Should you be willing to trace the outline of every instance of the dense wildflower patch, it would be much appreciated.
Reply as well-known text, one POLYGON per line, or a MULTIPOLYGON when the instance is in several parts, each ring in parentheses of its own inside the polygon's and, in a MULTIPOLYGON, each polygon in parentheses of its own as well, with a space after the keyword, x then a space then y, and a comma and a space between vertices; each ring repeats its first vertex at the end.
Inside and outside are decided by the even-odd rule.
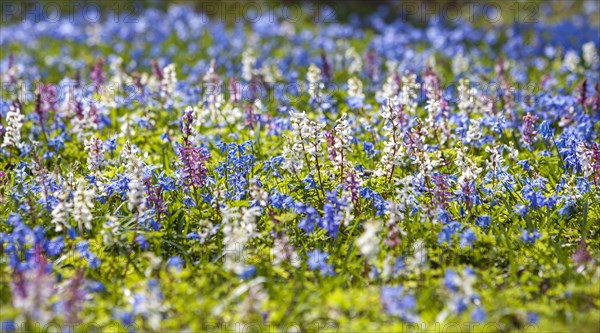
POLYGON ((450 25, 438 19, 417 26, 379 11, 344 22, 289 21, 283 18, 226 24, 184 6, 172 6, 165 12, 146 10, 132 21, 25 20, 1 26, 2 74, 0 173, 0 304, 2 331, 23 331, 52 325, 135 331, 202 330, 405 331, 460 329, 553 331, 574 328, 580 331, 598 328, 600 287, 600 104, 598 30, 586 17, 479 28, 466 21, 450 25))

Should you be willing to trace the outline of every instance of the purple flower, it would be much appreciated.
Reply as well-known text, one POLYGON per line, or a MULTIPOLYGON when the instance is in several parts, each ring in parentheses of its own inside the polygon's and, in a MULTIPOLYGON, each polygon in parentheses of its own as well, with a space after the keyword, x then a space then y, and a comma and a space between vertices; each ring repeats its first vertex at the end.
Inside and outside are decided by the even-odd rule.
POLYGON ((202 147, 180 146, 178 152, 179 157, 183 165, 179 173, 179 180, 186 188, 193 187, 200 187, 204 185, 206 181, 207 171, 205 163, 210 157, 210 153, 202 147))
POLYGON ((522 132, 523 134, 522 139, 524 142, 524 146, 529 146, 534 141, 536 136, 538 132, 535 128, 535 122, 540 118, 535 115, 533 115, 529 113, 523 117, 523 125, 522 132))

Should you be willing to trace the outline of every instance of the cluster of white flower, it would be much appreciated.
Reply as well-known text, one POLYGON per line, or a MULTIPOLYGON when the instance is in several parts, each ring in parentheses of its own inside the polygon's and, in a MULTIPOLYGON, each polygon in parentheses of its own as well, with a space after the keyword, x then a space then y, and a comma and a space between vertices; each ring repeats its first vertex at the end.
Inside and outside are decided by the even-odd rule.
POLYGON ((176 68, 175 64, 172 63, 163 68, 163 79, 161 82, 161 87, 160 94, 161 98, 166 99, 171 98, 175 91, 175 87, 177 83, 176 68))
POLYGON ((593 41, 584 44, 582 48, 583 52, 583 58, 585 62, 588 66, 593 67, 599 64, 600 62, 600 58, 598 54, 597 50, 593 41))
POLYGON ((225 260, 224 266, 227 270, 234 271, 239 271, 243 265, 242 260, 245 253, 246 245, 251 238, 257 236, 256 228, 257 224, 256 220, 261 215, 261 211, 259 207, 231 207, 225 206, 221 208, 222 224, 222 230, 224 237, 223 241, 225 260))
POLYGON ((417 165, 417 175, 423 179, 431 175, 435 167, 439 166, 441 164, 440 157, 440 151, 433 152, 433 156, 429 155, 426 150, 422 149, 418 149, 420 150, 415 150, 414 154, 414 158, 412 164, 417 165))
POLYGON ((305 112, 295 112, 291 109, 290 114, 290 121, 292 129, 291 136, 287 138, 289 143, 283 148, 283 155, 285 159, 281 167, 292 172, 299 171, 304 165, 305 159, 309 161, 311 160, 316 162, 318 158, 322 156, 322 145, 325 141, 322 129, 327 125, 324 123, 318 123, 309 119, 305 112))
POLYGON ((451 67, 454 75, 457 76, 468 71, 469 67, 469 59, 461 52, 460 52, 454 56, 451 67))
MULTIPOLYGON (((355 220, 354 209, 354 203, 352 199, 353 194, 351 190, 346 189, 342 191, 340 196, 340 200, 345 201, 346 205, 341 208, 342 215, 341 224, 346 227, 350 225, 355 220)), ((362 179, 355 173, 353 173, 354 177, 357 182, 357 186, 362 186, 362 179)), ((346 176, 347 181, 352 176, 349 172, 346 176)))
POLYGON ((499 150, 499 146, 489 146, 487 147, 486 147, 485 151, 489 153, 490 155, 488 160, 486 160, 486 167, 491 170, 495 171, 502 167, 505 161, 500 148, 499 150))
POLYGON ((413 254, 406 259, 406 263, 407 267, 406 271, 409 272, 420 273, 423 269, 427 267, 428 263, 428 250, 425 242, 422 238, 413 242, 412 248, 413 254))
POLYGON ((461 79, 457 88, 458 96, 457 95, 458 101, 457 105, 462 114, 466 114, 470 112, 475 106, 476 101, 476 97, 478 93, 476 88, 474 87, 469 88, 470 82, 465 79, 461 79))
POLYGON ((343 170, 349 170, 352 166, 349 160, 348 155, 351 150, 350 146, 352 139, 352 129, 349 124, 345 113, 341 118, 337 120, 337 123, 334 129, 335 135, 333 136, 334 144, 333 148, 336 152, 335 156, 332 161, 334 165, 340 170, 340 176, 343 180, 343 170))
POLYGON ((378 102, 383 102, 388 99, 392 99, 397 98, 398 94, 400 90, 400 83, 401 77, 395 72, 394 72, 388 76, 381 89, 375 93, 375 97, 378 102))
POLYGON ((252 237, 256 236, 256 218, 260 216, 261 212, 259 207, 253 207, 249 208, 245 207, 228 207, 226 206, 221 208, 222 220, 222 229, 224 236, 223 244, 228 247, 238 244, 244 246, 252 237))
POLYGON ((344 54, 346 65, 347 63, 347 70, 349 74, 353 74, 360 73, 361 70, 362 72, 363 64, 362 59, 360 55, 353 47, 348 47, 350 48, 347 48, 344 54))
POLYGON ((366 258, 370 260, 375 258, 379 252, 380 247, 379 242, 380 240, 378 234, 381 229, 381 225, 380 221, 376 220, 371 220, 364 224, 364 231, 362 235, 357 238, 356 243, 360 253, 366 258))
POLYGON ((474 143, 480 140, 483 136, 483 134, 480 120, 476 119, 471 119, 469 125, 466 135, 466 137, 465 141, 470 144, 470 143, 474 143))
POLYGON ((289 241, 285 233, 281 233, 274 242, 272 249, 273 263, 274 266, 279 266, 285 262, 289 262, 293 267, 299 267, 302 261, 302 260, 293 246, 289 241))
POLYGON ((413 185, 414 177, 415 176, 410 175, 400 178, 396 181, 396 199, 390 201, 387 211, 389 218, 387 224, 395 224, 401 221, 404 217, 405 213, 410 213, 413 207, 418 204, 417 196, 413 185))
POLYGON ((402 82, 401 95, 399 102, 403 105, 406 112, 410 114, 415 114, 418 104, 417 99, 420 86, 421 85, 417 82, 417 78, 416 74, 407 72, 402 78, 401 81, 402 82))
POLYGON ((483 169, 477 167, 477 164, 470 159, 470 158, 466 156, 467 150, 466 146, 458 149, 457 154, 455 161, 455 165, 457 166, 460 173, 458 179, 458 183, 461 187, 476 179, 483 169))
POLYGON ((102 140, 93 136, 89 140, 84 141, 85 147, 85 151, 88 153, 87 166, 90 171, 98 171, 103 167, 104 163, 104 149, 102 140))
POLYGON ((243 301, 239 303, 237 312, 243 317, 247 317, 255 315, 261 313, 262 308, 263 304, 268 298, 268 293, 264 289, 262 285, 264 282, 264 278, 259 277, 252 280, 247 283, 247 291, 246 296, 243 301))
POLYGON ((73 125, 72 132, 77 134, 78 140, 82 141, 98 128, 98 121, 102 113, 106 113, 106 107, 99 101, 90 101, 87 105, 83 107, 79 114, 76 114, 74 118, 72 118, 72 123, 73 125))
POLYGON ((578 144, 576 152, 577 157, 581 164, 583 173, 585 178, 588 179, 593 176, 596 172, 594 164, 594 151, 583 141, 578 144))
POLYGON ((358 77, 354 76, 350 78, 349 78, 347 83, 348 87, 347 92, 349 97, 353 97, 357 98, 364 99, 365 96, 363 92, 363 83, 358 77))
POLYGON ((158 283, 153 283, 156 281, 149 281, 141 291, 135 293, 135 295, 131 295, 131 291, 129 289, 125 289, 125 295, 127 299, 129 299, 133 308, 133 313, 143 317, 151 330, 155 331, 159 329, 165 313, 169 310, 168 305, 163 302, 163 296, 160 290, 158 283))
POLYGON ((130 211, 137 210, 138 216, 143 213, 146 206, 145 197, 145 189, 143 183, 143 162, 134 150, 128 140, 121 151, 121 156, 123 160, 123 164, 128 178, 129 179, 127 196, 128 200, 128 207, 130 211))
POLYGON ((72 214, 73 218, 78 224, 80 232, 81 234, 83 231, 83 227, 88 230, 92 229, 92 223, 93 216, 91 211, 93 207, 94 194, 94 190, 92 188, 86 189, 86 183, 83 179, 79 179, 77 182, 76 188, 73 195, 73 205, 72 214))
POLYGON ((64 227, 69 228, 70 226, 68 222, 68 216, 72 209, 72 203, 69 199, 70 194, 71 190, 69 186, 65 185, 62 189, 54 193, 54 197, 57 198, 58 202, 54 207, 51 214, 52 216, 52 222, 55 226, 55 230, 58 232, 62 231, 64 227))
POLYGON ((258 71, 264 82, 271 83, 281 81, 283 78, 283 74, 276 63, 274 61, 264 62, 258 71))
POLYGON ((242 79, 248 82, 250 82, 254 73, 255 68, 257 60, 252 49, 246 49, 242 54, 241 62, 242 64, 242 76, 241 74, 242 79))
POLYGON ((21 143, 21 133, 20 131, 23 125, 24 116, 21 112, 20 108, 16 105, 12 104, 9 109, 6 115, 6 123, 7 121, 6 131, 3 139, 2 148, 8 147, 12 147, 19 148, 21 143))
POLYGON ((575 72, 577 69, 581 59, 580 58, 576 51, 570 50, 565 55, 563 62, 563 67, 572 72, 575 72))
POLYGON ((512 141, 507 145, 503 145, 503 150, 507 152, 508 152, 508 157, 515 162, 518 162, 519 160, 518 155, 519 151, 514 147, 514 143, 512 141))
POLYGON ((103 227, 100 232, 101 233, 104 244, 110 246, 119 243, 121 240, 122 231, 121 229, 121 225, 117 217, 113 216, 107 216, 107 221, 103 225, 103 227))
POLYGON ((263 187, 259 185, 259 180, 256 178, 254 178, 249 181, 248 193, 251 200, 251 205, 261 207, 266 207, 268 202, 268 194, 263 187))
POLYGON ((382 176, 391 177, 396 166, 400 166, 404 164, 405 149, 403 143, 403 134, 401 130, 401 110, 397 103, 397 99, 388 99, 387 103, 383 107, 381 114, 386 123, 383 128, 383 132, 387 139, 384 143, 384 147, 382 153, 382 157, 379 165, 375 173, 376 176, 382 176))
POLYGON ((308 83, 308 92, 311 100, 320 100, 321 94, 325 87, 322 78, 322 74, 320 69, 315 64, 311 64, 306 75, 308 83))
POLYGON ((203 113, 208 113, 211 119, 216 120, 219 116, 219 111, 221 107, 225 102, 225 98, 222 89, 222 80, 217 73, 216 60, 212 58, 209 69, 206 73, 203 78, 203 103, 207 109, 203 113))

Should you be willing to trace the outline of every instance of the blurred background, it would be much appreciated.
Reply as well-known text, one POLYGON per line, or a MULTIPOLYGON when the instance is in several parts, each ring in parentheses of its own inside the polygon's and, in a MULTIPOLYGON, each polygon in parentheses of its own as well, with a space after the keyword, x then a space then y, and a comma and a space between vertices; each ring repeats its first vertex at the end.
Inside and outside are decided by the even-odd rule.
POLYGON ((233 23, 237 20, 250 20, 257 15, 256 11, 260 11, 264 15, 274 13, 280 17, 282 13, 292 17, 299 15, 307 19, 319 18, 323 21, 338 21, 342 22, 357 21, 376 12, 386 14, 386 19, 393 20, 399 17, 417 24, 422 24, 433 17, 450 24, 457 23, 460 19, 469 21, 475 25, 503 25, 517 23, 534 23, 540 21, 553 22, 569 17, 585 16, 596 25, 600 23, 600 0, 497 0, 493 1, 471 0, 350 0, 343 1, 327 0, 304 1, 294 0, 254 0, 250 1, 238 0, 202 0, 198 1, 182 0, 163 1, 155 0, 94 0, 90 1, 76 0, 61 1, 51 0, 1 0, 0 12, 3 24, 10 24, 28 17, 52 17, 54 11, 60 11, 61 16, 68 15, 75 11, 84 11, 91 15, 97 10, 104 14, 112 11, 130 15, 137 15, 148 9, 155 9, 165 11, 173 4, 186 5, 199 12, 204 12, 208 17, 219 19, 227 23, 233 23))

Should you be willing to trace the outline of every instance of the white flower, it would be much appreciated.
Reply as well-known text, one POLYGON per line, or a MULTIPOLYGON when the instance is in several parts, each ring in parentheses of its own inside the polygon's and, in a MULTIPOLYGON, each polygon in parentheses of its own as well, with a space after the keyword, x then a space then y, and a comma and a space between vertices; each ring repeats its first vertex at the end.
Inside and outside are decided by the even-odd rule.
POLYGON ((353 74, 358 73, 362 70, 363 65, 361 56, 360 55, 353 47, 349 47, 346 51, 344 55, 346 60, 347 68, 349 74, 353 74))
POLYGON ((319 123, 312 121, 307 117, 305 112, 298 112, 290 111, 290 121, 292 129, 291 135, 287 139, 288 143, 283 149, 284 162, 282 164, 282 168, 294 172, 294 170, 298 172, 304 165, 305 154, 309 160, 316 162, 318 158, 322 156, 322 145, 325 141, 322 129, 327 125, 324 123, 319 123))
POLYGON ((469 143, 474 143, 478 141, 483 137, 483 133, 481 129, 481 125, 480 121, 476 119, 471 119, 470 122, 467 132, 466 137, 466 142, 469 143))
POLYGON ((486 165, 488 169, 496 170, 500 168, 504 163, 505 161, 501 153, 498 148, 500 147, 498 146, 489 146, 484 150, 489 153, 490 153, 490 155, 489 160, 486 160, 486 165))
POLYGON ((66 186, 62 190, 55 192, 54 195, 58 200, 58 203, 54 207, 51 214, 52 216, 52 222, 55 226, 55 230, 58 232, 63 230, 63 227, 69 228, 68 217, 72 209, 72 201, 67 200, 69 196, 70 192, 70 188, 66 186))
POLYGON ((172 97, 175 91, 175 87, 177 83, 176 70, 175 64, 170 64, 163 68, 163 79, 161 82, 161 93, 160 91, 161 98, 166 99, 172 97))
POLYGON ((347 85, 348 83, 348 88, 347 92, 349 97, 365 98, 363 97, 365 97, 362 90, 363 89, 363 85, 361 80, 355 76, 354 76, 349 79, 348 80, 347 85))
POLYGON ((127 196, 128 200, 128 209, 133 212, 135 208, 140 215, 144 210, 146 208, 145 195, 145 188, 143 184, 143 164, 141 160, 137 155, 130 143, 127 141, 122 149, 121 154, 124 164, 125 171, 129 180, 127 196))
POLYGON ((458 94, 458 101, 457 105, 460 111, 461 110, 464 114, 474 108, 475 104, 475 99, 478 94, 476 87, 469 88, 470 82, 464 79, 461 79, 457 88, 458 94))
POLYGON ((256 58, 252 49, 246 49, 242 54, 242 60, 241 58, 242 66, 242 79, 249 82, 252 78, 252 76, 254 73, 254 68, 256 65, 256 58))
POLYGON ((223 243, 226 247, 226 249, 232 250, 235 246, 244 247, 251 238, 257 235, 256 230, 256 220, 261 214, 260 207, 254 207, 249 208, 243 207, 228 207, 226 206, 221 209, 222 219, 222 228, 224 236, 223 243))
POLYGON ((405 111, 410 114, 414 114, 416 111, 418 103, 417 102, 418 92, 421 84, 417 83, 417 78, 416 74, 407 72, 401 79, 402 84, 401 93, 399 101, 404 107, 405 111))
POLYGON ((21 135, 20 131, 23 125, 24 116, 21 112, 20 108, 16 105, 12 104, 9 109, 7 113, 6 118, 7 125, 5 134, 3 142, 1 147, 3 148, 12 146, 13 147, 19 148, 21 141, 21 135))
POLYGON ((346 114, 343 114, 341 118, 337 120, 337 123, 334 129, 335 133, 333 138, 334 142, 333 150, 335 151, 335 156, 333 160, 333 164, 338 168, 347 170, 351 168, 351 164, 348 158, 348 155, 351 150, 350 144, 352 139, 352 130, 346 118, 346 114))
POLYGON ((379 238, 377 234, 381 229, 381 223, 376 220, 371 220, 364 225, 364 231, 362 235, 356 239, 356 243, 358 247, 361 254, 368 259, 374 259, 377 255, 379 251, 379 238))
POLYGON ((86 183, 83 179, 79 179, 76 186, 76 189, 73 196, 73 210, 72 212, 73 218, 78 224, 81 232, 83 230, 82 226, 89 230, 93 229, 91 222, 92 222, 93 216, 91 211, 93 207, 94 193, 94 189, 86 189, 86 183))
POLYGON ((168 310, 167 304, 163 304, 163 296, 159 288, 159 285, 149 282, 145 288, 131 297, 127 297, 130 301, 133 307, 133 313, 142 316, 147 322, 151 329, 155 331, 159 329, 163 317, 163 313, 168 310))
POLYGON ((400 166, 404 163, 405 149, 403 143, 403 134, 400 128, 402 113, 399 107, 396 99, 388 99, 387 103, 383 108, 380 116, 386 120, 383 130, 387 139, 384 143, 384 147, 382 151, 382 157, 378 167, 375 172, 375 176, 382 176, 391 177, 393 171, 396 166, 400 166))
POLYGON ((600 59, 597 50, 593 41, 584 44, 582 48, 583 52, 583 58, 585 62, 588 66, 593 67, 599 63, 600 59))
POLYGON ((388 99, 392 99, 397 97, 400 88, 399 84, 400 78, 398 74, 395 72, 388 76, 381 89, 376 92, 376 99, 378 102, 382 102, 388 99))
POLYGON ((314 64, 310 64, 307 74, 308 88, 308 92, 311 99, 318 99, 321 97, 321 93, 325 87, 322 81, 322 77, 321 70, 314 64))
POLYGON ((466 72, 469 68, 469 60, 468 58, 464 56, 462 52, 460 52, 453 58, 451 68, 452 66, 452 71, 455 76, 466 72))
POLYGON ((462 149, 458 149, 457 156, 455 160, 455 164, 456 164, 460 173, 458 179, 458 183, 462 189, 462 187, 467 184, 471 181, 476 179, 481 172, 483 170, 476 165, 470 158, 466 157, 467 148, 463 147, 462 149))
POLYGON ((217 72, 215 59, 212 59, 209 69, 203 78, 204 91, 203 102, 208 109, 209 114, 216 118, 219 112, 221 107, 225 102, 225 98, 222 90, 222 81, 217 72))
POLYGON ((97 171, 101 169, 104 163, 104 149, 102 140, 101 140, 93 136, 89 139, 84 142, 85 146, 85 150, 88 154, 88 158, 87 161, 88 165, 88 169, 92 171, 97 171))
POLYGON ((406 262, 407 266, 407 272, 419 272, 423 268, 427 266, 428 258, 428 251, 426 246, 424 240, 420 239, 414 242, 412 246, 413 254, 407 258, 406 262))
POLYGON ((572 50, 571 50, 566 53, 566 54, 563 61, 563 66, 572 72, 576 71, 577 68, 580 62, 580 58, 576 52, 572 50))
POLYGON ((238 272, 242 267, 242 262, 245 257, 246 245, 250 239, 258 235, 256 230, 257 226, 256 220, 261 215, 261 211, 259 207, 253 207, 249 208, 243 207, 229 207, 225 206, 221 208, 222 222, 222 231, 224 236, 223 240, 224 250, 224 268, 229 271, 238 272))

